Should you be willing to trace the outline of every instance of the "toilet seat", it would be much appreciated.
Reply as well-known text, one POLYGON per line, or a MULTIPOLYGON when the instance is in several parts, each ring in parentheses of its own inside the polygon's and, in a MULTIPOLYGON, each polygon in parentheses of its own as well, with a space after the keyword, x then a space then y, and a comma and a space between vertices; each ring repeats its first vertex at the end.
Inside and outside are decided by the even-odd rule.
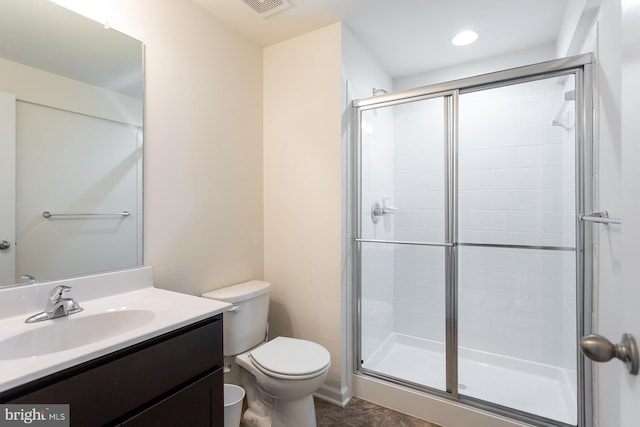
POLYGON ((248 354, 254 366, 265 374, 276 378, 296 380, 312 378, 322 374, 330 366, 330 354, 325 348, 318 344, 310 341, 285 337, 278 337, 254 349, 248 354))

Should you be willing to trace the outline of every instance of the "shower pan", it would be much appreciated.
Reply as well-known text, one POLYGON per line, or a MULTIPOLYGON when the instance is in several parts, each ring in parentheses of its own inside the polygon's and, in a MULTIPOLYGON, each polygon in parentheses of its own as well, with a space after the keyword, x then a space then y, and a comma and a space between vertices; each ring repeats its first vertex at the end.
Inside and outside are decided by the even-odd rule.
POLYGON ((356 134, 354 210, 355 355, 356 372, 542 426, 588 426, 590 421, 590 373, 578 348, 578 338, 590 331, 591 295, 591 234, 579 217, 591 210, 591 54, 587 54, 450 82, 354 101, 356 134))

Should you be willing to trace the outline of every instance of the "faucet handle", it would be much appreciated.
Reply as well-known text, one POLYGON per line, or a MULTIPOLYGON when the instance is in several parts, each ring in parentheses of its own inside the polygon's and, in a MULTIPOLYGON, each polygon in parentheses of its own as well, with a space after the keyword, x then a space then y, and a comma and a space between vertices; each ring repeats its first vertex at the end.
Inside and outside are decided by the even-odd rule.
POLYGON ((60 300, 62 298, 63 294, 67 292, 72 289, 71 287, 64 285, 59 285, 61 286, 57 286, 50 291, 49 296, 49 300, 52 302, 56 302, 60 300))

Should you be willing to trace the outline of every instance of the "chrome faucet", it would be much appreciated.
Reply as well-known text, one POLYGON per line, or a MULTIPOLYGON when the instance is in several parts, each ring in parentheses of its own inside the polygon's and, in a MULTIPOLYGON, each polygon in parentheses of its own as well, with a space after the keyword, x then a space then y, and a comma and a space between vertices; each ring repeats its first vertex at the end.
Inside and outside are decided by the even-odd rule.
POLYGON ((61 285, 54 288, 50 291, 47 303, 44 311, 31 316, 24 321, 27 323, 32 323, 67 316, 71 314, 77 313, 83 310, 76 301, 71 298, 63 298, 64 293, 68 292, 72 287, 61 285))
POLYGON ((21 278, 27 280, 29 285, 30 284, 37 283, 38 281, 35 277, 29 274, 25 274, 21 276, 21 278))

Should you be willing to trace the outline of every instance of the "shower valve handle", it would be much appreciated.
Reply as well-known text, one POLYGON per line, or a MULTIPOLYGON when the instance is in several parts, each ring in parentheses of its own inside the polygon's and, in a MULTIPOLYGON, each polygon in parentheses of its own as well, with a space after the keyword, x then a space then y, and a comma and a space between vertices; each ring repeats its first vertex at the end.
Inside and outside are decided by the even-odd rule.
POLYGON ((399 209, 390 205, 390 198, 384 197, 382 206, 381 207, 378 201, 374 201, 371 206, 371 218, 373 223, 376 224, 379 222, 380 217, 391 214, 393 214, 399 209))
POLYGON ((633 375, 637 375, 639 370, 640 359, 636 342, 632 335, 624 333, 620 343, 614 344, 604 337, 596 334, 588 335, 582 338, 580 342, 581 349, 586 356, 592 360, 598 362, 606 362, 615 357, 619 359, 625 363, 629 372, 633 375))

